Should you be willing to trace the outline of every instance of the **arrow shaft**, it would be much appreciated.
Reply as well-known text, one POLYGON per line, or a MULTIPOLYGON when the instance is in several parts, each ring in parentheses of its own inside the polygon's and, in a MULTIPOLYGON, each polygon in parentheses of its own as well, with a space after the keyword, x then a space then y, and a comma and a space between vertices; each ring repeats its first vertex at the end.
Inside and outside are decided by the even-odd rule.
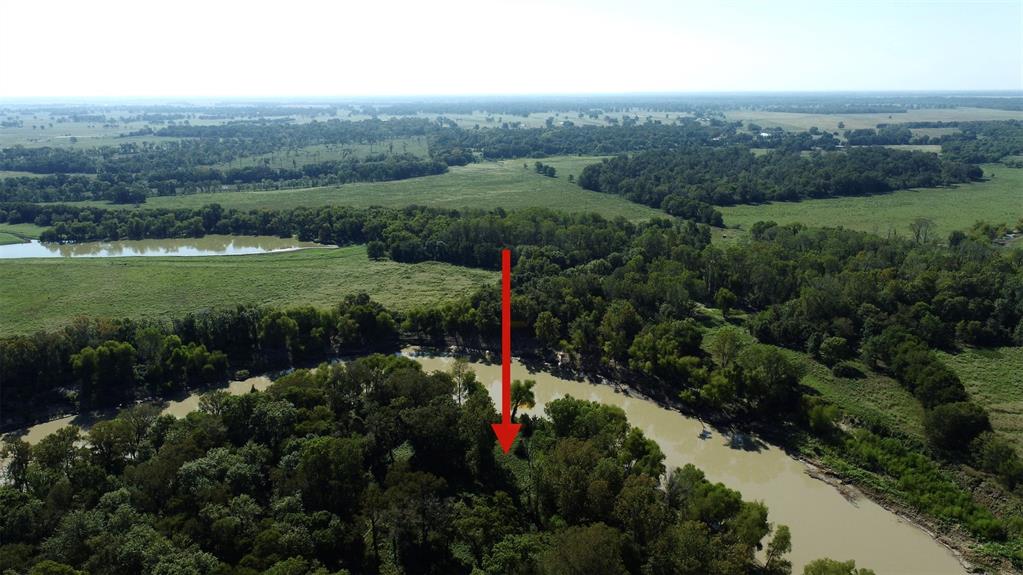
POLYGON ((502 417, 504 423, 510 423, 511 419, 511 293, 510 279, 511 269, 511 257, 510 250, 504 249, 502 253, 502 417))

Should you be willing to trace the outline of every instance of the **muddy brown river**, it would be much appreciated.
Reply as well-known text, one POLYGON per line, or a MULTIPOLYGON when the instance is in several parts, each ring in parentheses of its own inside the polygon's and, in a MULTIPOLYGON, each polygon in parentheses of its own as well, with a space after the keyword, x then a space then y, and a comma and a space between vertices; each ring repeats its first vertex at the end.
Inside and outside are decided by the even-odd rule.
MULTIPOLYGON (((811 467, 774 446, 760 443, 758 448, 743 447, 749 443, 706 427, 698 420, 664 408, 649 400, 617 391, 609 385, 598 385, 560 378, 545 372, 531 372, 516 360, 512 368, 512 378, 536 380, 534 412, 541 413, 547 402, 567 395, 621 407, 631 423, 660 445, 669 469, 691 463, 703 470, 709 480, 722 483, 741 492, 745 500, 761 500, 769 507, 769 519, 772 523, 789 525, 793 539, 793 550, 789 556, 797 574, 811 560, 822 557, 844 560, 854 559, 858 566, 871 568, 880 575, 938 575, 967 573, 954 554, 918 527, 862 496, 849 499, 833 486, 810 476, 811 467)), ((487 387, 497 406, 500 400, 500 364, 471 363, 479 378, 487 387)), ((30 427, 23 438, 31 444, 73 421, 72 416, 30 427)), ((264 389, 272 383, 265 377, 255 377, 232 383, 225 390, 235 394, 264 389)), ((199 393, 177 401, 169 402, 163 412, 181 417, 198 408, 199 393)), ((417 356, 417 360, 429 371, 450 369, 453 361, 451 357, 417 356)))
MULTIPOLYGON (((872 568, 877 574, 921 575, 962 574, 966 572, 953 553, 919 528, 864 497, 850 501, 831 485, 808 475, 809 466, 771 445, 763 445, 758 451, 733 446, 732 438, 710 429, 711 435, 701 440, 704 425, 698 420, 661 407, 649 400, 616 392, 611 386, 568 380, 543 372, 530 372, 517 360, 512 367, 512 379, 535 379, 536 412, 541 412, 546 402, 568 395, 578 398, 622 407, 631 423, 660 445, 669 469, 691 463, 703 470, 708 479, 740 491, 746 500, 761 500, 769 507, 769 521, 790 526, 793 540, 792 560, 795 573, 800 573, 807 562, 822 557, 844 560, 855 559, 857 566, 872 568)), ((480 381, 486 385, 496 405, 500 405, 500 364, 471 363, 480 381)), ((453 359, 445 357, 415 357, 429 371, 450 369, 453 359)))

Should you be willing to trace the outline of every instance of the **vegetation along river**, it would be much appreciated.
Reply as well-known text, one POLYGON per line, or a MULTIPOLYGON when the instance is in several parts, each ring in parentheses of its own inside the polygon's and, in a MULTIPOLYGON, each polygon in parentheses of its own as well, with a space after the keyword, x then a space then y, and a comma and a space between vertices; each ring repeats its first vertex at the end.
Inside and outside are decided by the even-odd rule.
MULTIPOLYGON (((790 556, 797 574, 807 562, 820 557, 856 560, 857 565, 874 569, 879 574, 961 574, 966 572, 954 554, 918 527, 862 496, 855 497, 811 476, 812 468, 776 447, 746 436, 733 436, 706 426, 699 420, 662 407, 652 401, 613 387, 560 378, 545 372, 531 372, 516 360, 512 368, 512 378, 536 380, 534 412, 541 413, 546 402, 568 395, 578 398, 622 407, 631 422, 659 444, 666 457, 666 466, 670 469, 691 463, 703 470, 708 479, 740 491, 744 499, 762 501, 768 505, 772 523, 789 525, 793 538, 793 549, 790 556)), ((500 364, 470 363, 498 406, 500 399, 500 364)), ((33 443, 73 421, 74 415, 30 427, 22 438, 33 443)), ((198 408, 200 393, 166 404, 164 412, 181 417, 198 408)), ((271 383, 267 377, 255 377, 244 381, 233 381, 226 390, 234 394, 264 389, 271 383)), ((453 361, 452 357, 414 356, 427 371, 450 370, 453 361)))
MULTIPOLYGON (((615 391, 613 387, 560 378, 545 372, 530 372, 521 363, 513 362, 512 379, 534 379, 536 406, 532 411, 540 413, 547 402, 568 395, 578 398, 622 407, 631 423, 659 444, 666 457, 665 465, 670 469, 691 463, 704 471, 708 479, 740 491, 745 500, 762 500, 769 508, 769 521, 790 526, 794 547, 790 555, 796 573, 801 573, 804 565, 813 559, 827 557, 842 560, 854 559, 858 566, 869 567, 879 574, 961 574, 966 572, 953 553, 929 536, 926 532, 863 496, 850 500, 832 485, 810 476, 811 467, 787 454, 780 448, 745 438, 733 438, 703 425, 699 420, 662 407, 650 400, 615 391)), ((500 364, 470 363, 480 381, 486 385, 496 405, 500 405, 500 364)), ((451 369, 452 357, 415 357, 427 371, 451 369)))

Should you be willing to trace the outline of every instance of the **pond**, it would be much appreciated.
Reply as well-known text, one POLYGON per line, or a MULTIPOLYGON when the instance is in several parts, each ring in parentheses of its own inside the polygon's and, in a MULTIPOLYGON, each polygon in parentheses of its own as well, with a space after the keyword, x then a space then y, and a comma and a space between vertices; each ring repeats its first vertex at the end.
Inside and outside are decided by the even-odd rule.
POLYGON ((82 257, 94 258, 103 257, 186 257, 260 254, 326 246, 320 244, 270 236, 243 236, 210 235, 200 238, 187 238, 132 240, 70 244, 42 243, 37 240, 21 243, 0 245, 0 259, 82 257))

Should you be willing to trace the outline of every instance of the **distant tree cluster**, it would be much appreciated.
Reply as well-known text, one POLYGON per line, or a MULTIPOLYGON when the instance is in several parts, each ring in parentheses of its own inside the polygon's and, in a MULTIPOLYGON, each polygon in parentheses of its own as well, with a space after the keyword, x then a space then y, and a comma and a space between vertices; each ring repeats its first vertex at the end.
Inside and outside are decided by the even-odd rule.
POLYGON ((381 154, 305 164, 291 168, 276 168, 261 164, 230 168, 217 168, 205 164, 215 162, 216 158, 205 157, 200 149, 183 150, 175 145, 150 147, 104 159, 101 151, 74 151, 71 158, 60 148, 9 148, 0 152, 7 155, 6 161, 0 158, 0 168, 52 174, 44 177, 17 177, 0 179, 0 201, 30 201, 34 202, 96 200, 107 200, 113 203, 143 203, 147 196, 220 191, 223 186, 240 186, 273 183, 301 183, 312 186, 364 182, 397 180, 443 173, 448 169, 444 163, 407 154, 381 154), (74 172, 96 173, 97 177, 66 174, 74 172))
POLYGON ((871 145, 899 145, 910 144, 913 139, 912 131, 900 124, 896 124, 877 129, 865 129, 847 130, 844 134, 847 143, 854 146, 871 145))
POLYGON ((553 178, 556 177, 556 169, 552 166, 544 164, 542 162, 536 161, 534 167, 536 173, 544 176, 553 178))
POLYGON ((770 201, 796 201, 809 198, 867 195, 914 187, 931 187, 973 180, 982 177, 981 169, 974 165, 941 158, 934 154, 879 148, 854 148, 842 153, 818 153, 806 158, 794 153, 778 151, 758 156, 745 147, 735 146, 722 148, 692 147, 677 151, 651 151, 629 156, 621 156, 585 167, 578 180, 582 188, 620 195, 636 202, 657 207, 669 196, 676 195, 716 205, 770 201))

